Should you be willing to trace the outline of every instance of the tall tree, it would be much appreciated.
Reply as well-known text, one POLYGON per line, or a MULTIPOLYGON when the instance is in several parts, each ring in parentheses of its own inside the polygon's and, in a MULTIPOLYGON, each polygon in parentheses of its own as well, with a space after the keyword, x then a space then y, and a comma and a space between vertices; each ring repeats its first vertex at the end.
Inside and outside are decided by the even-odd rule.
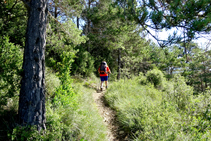
POLYGON ((202 33, 208 33, 211 29, 211 22, 210 18, 211 8, 209 0, 171 0, 116 0, 116 4, 123 6, 125 11, 124 13, 128 15, 143 27, 147 33, 148 33, 157 40, 158 44, 162 47, 182 41, 187 43, 198 36, 195 35, 202 33), (178 30, 168 37, 168 40, 162 40, 151 33, 152 29, 157 32, 163 29, 169 30, 175 28, 178 30), (177 34, 179 30, 184 30, 183 35, 177 34), (123 5, 128 5, 126 7, 123 5))
POLYGON ((21 87, 19 101, 19 109, 18 114, 19 112, 20 123, 23 125, 37 125, 39 132, 42 128, 45 129, 45 124, 46 120, 45 113, 46 113, 45 108, 45 57, 46 32, 47 16, 48 11, 47 6, 47 0, 33 0, 29 1, 23 0, 28 9, 28 16, 29 14, 28 20, 25 46, 23 64, 23 74, 21 83, 21 87))
POLYGON ((193 86, 194 87, 196 92, 201 92, 205 91, 207 87, 211 85, 211 73, 210 68, 211 68, 210 64, 211 60, 210 56, 211 52, 210 50, 203 50, 198 48, 194 48, 191 54, 191 56, 189 56, 189 67, 187 71, 186 71, 184 75, 188 78, 189 84, 193 86))

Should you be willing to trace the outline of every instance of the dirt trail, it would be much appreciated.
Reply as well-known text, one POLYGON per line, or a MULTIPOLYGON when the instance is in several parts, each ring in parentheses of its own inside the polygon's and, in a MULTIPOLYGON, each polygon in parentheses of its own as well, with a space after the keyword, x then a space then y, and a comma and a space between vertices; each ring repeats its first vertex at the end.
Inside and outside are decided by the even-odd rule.
POLYGON ((93 92, 93 97, 96 104, 98 108, 100 114, 103 118, 106 125, 108 129, 108 131, 107 135, 108 141, 127 141, 127 139, 125 137, 124 131, 121 131, 118 126, 116 120, 116 115, 115 111, 110 108, 106 102, 104 96, 105 91, 101 92, 102 91, 98 91, 94 93, 93 92))

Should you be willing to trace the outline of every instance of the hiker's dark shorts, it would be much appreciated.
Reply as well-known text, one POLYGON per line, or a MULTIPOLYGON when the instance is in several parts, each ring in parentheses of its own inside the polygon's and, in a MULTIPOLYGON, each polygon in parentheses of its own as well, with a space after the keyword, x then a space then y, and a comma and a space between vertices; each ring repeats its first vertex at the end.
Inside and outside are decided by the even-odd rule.
POLYGON ((103 81, 107 81, 108 80, 108 76, 100 76, 102 82, 103 81))

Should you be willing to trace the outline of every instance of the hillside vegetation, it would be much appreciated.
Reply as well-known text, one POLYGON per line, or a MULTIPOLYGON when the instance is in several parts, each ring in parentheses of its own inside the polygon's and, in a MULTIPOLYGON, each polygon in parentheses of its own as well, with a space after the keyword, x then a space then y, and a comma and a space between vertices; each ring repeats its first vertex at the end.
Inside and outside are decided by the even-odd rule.
POLYGON ((210 108, 211 102, 210 89, 207 89, 207 91, 198 95, 193 95, 193 88, 187 85, 183 76, 175 75, 172 79, 167 81, 163 76, 162 72, 158 70, 151 70, 146 75, 140 74, 140 76, 129 80, 127 79, 112 83, 112 84, 106 93, 105 97, 109 104, 113 109, 117 111, 117 118, 122 129, 129 135, 131 139, 136 140, 181 140, 185 141, 190 140, 209 140, 211 137, 211 113, 210 108))
POLYGON ((76 77, 69 82, 68 85, 62 85, 60 79, 48 68, 46 71, 47 91, 46 112, 47 112, 46 116, 47 120, 46 125, 47 130, 39 134, 35 127, 31 128, 26 127, 24 128, 18 125, 16 119, 17 106, 14 104, 18 101, 14 98, 10 100, 14 100, 6 107, 0 111, 1 126, 1 130, 0 134, 2 140, 64 140, 79 141, 92 140, 99 141, 106 140, 107 129, 103 121, 102 117, 100 117, 98 110, 94 101, 92 95, 95 90, 91 87, 96 86, 96 77, 93 77, 88 81, 79 77, 76 77))

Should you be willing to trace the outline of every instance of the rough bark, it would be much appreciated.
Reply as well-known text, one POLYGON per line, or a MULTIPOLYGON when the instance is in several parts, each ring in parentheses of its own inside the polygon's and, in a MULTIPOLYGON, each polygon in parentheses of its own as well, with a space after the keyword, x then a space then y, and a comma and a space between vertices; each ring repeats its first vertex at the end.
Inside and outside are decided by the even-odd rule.
POLYGON ((25 126, 26 125, 37 125, 39 132, 41 128, 45 129, 45 124, 46 120, 45 113, 45 58, 46 31, 47 13, 48 12, 47 7, 47 0, 32 0, 27 4, 29 7, 28 11, 29 13, 26 36, 26 41, 24 53, 23 68, 23 74, 21 82, 21 87, 19 101, 19 117, 21 125, 25 126))

